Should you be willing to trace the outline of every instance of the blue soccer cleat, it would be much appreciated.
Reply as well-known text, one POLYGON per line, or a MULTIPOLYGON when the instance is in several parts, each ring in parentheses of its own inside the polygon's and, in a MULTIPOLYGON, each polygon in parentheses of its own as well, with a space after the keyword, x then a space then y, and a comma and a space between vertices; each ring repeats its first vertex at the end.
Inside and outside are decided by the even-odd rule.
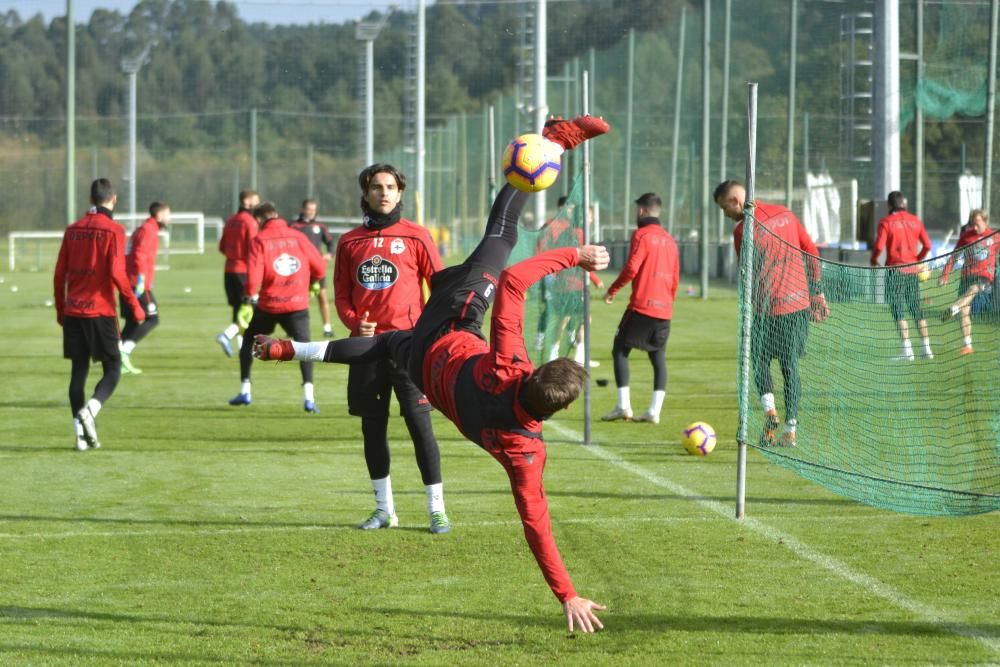
POLYGON ((308 413, 318 414, 320 411, 316 405, 314 401, 308 400, 304 400, 304 411, 308 413))
POLYGON ((229 400, 229 405, 234 406, 240 406, 249 405, 253 402, 250 393, 241 393, 229 400))

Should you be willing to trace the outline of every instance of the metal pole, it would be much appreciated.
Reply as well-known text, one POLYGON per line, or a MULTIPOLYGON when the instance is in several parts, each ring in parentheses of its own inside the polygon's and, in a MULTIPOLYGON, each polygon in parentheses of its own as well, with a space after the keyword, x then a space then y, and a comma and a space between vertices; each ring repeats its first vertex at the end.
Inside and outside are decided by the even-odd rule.
POLYGON ((793 196, 794 160, 795 120, 795 97, 797 46, 797 8, 798 0, 792 0, 790 11, 790 44, 789 67, 786 148, 786 166, 785 207, 791 209, 793 196))
POLYGON ((1000 0, 991 0, 990 47, 986 119, 986 139, 982 205, 988 211, 991 206, 991 188, 992 174, 995 113, 998 28, 998 17, 1000 0))
POLYGON ((250 188, 256 190, 257 188, 257 109, 252 107, 250 115, 250 137, 251 145, 250 149, 251 155, 251 159, 250 188))
POLYGON ((711 0, 704 0, 703 21, 703 58, 702 83, 703 101, 701 155, 702 159, 701 180, 701 227, 699 235, 700 257, 700 299, 707 300, 709 290, 709 209, 707 203, 710 198, 710 168, 711 78, 710 65, 711 43, 711 0))
POLYGON ((365 69, 365 165, 369 165, 373 164, 373 130, 374 100, 373 96, 374 80, 374 41, 371 39, 365 39, 366 64, 365 69))
MULTIPOLYGON (((725 0, 724 33, 723 66, 723 85, 721 109, 720 154, 720 163, 719 178, 720 182, 727 179, 728 120, 729 88, 731 53, 731 8, 732 0, 725 0)), ((720 208, 717 213, 718 227, 718 238, 720 245, 724 236, 725 217, 720 208)))
POLYGON ((129 126, 128 130, 129 136, 128 165, 129 197, 129 212, 132 226, 135 224, 136 214, 136 143, 137 139, 136 133, 137 93, 136 92, 138 66, 128 71, 129 95, 129 126))
POLYGON ((668 230, 672 235, 674 232, 674 217, 676 213, 676 191, 680 127, 680 121, 682 105, 684 50, 686 15, 686 4, 681 9, 677 54, 677 61, 675 95, 674 116, 671 158, 671 167, 669 191, 668 226, 668 230))
POLYGON ((496 147, 495 109, 491 104, 488 110, 488 132, 487 151, 489 156, 488 167, 489 198, 490 202, 487 206, 487 210, 492 206, 492 202, 495 198, 497 193, 497 185, 496 172, 497 168, 496 147))
MULTIPOLYGON (((915 99, 915 212, 918 218, 923 219, 924 189, 924 156, 925 152, 924 139, 924 115, 919 102, 915 99)), ((924 0, 917 0, 916 23, 916 53, 917 57, 916 66, 916 73, 918 86, 924 72, 923 52, 924 48, 924 0)))
POLYGON ((739 369, 738 406, 739 420, 737 434, 737 482, 736 519, 742 519, 745 515, 746 470, 747 447, 747 415, 749 408, 751 332, 752 322, 753 253, 754 249, 753 238, 755 230, 753 215, 755 184, 756 134, 757 118, 757 83, 748 83, 746 193, 740 267, 741 301, 741 317, 739 369))
POLYGON ((888 192, 898 189, 900 184, 900 139, 899 43, 899 8, 897 0, 875 0, 874 42, 873 121, 872 143, 873 151, 873 199, 877 201, 884 200, 888 192))
MULTIPOLYGON (((547 100, 547 0, 537 0, 536 11, 535 42, 535 92, 534 96, 535 108, 535 115, 533 132, 541 132, 549 112, 547 100)), ((535 229, 540 228, 545 219, 546 207, 546 198, 544 192, 535 196, 535 229)))
POLYGON ((416 95, 416 188, 422 205, 426 190, 425 173, 426 147, 426 104, 425 95, 426 65, 425 61, 426 41, 426 13, 425 0, 417 0, 417 14, 416 95))
POLYGON ((75 54, 75 21, 73 7, 73 0, 66 0, 66 24, 67 34, 66 79, 67 83, 66 98, 66 219, 67 226, 75 220, 76 201, 75 146, 75 75, 76 71, 75 54))
POLYGON ((625 147, 624 180, 623 185, 623 203, 622 222, 623 240, 628 238, 629 217, 631 212, 631 178, 634 88, 635 36, 635 28, 630 28, 628 34, 627 73, 626 116, 625 147))
MULTIPOLYGON (((584 245, 591 244, 591 218, 590 214, 591 198, 591 182, 590 142, 584 142, 583 151, 583 223, 584 245)), ((583 299, 584 351, 584 369, 590 369, 591 353, 590 292, 590 284, 585 275, 583 282, 584 286, 583 299)), ((590 382, 586 382, 584 389, 584 444, 591 444, 592 440, 591 428, 592 416, 592 399, 590 382)), ((582 74, 582 97, 581 101, 584 114, 590 114, 588 73, 586 69, 582 74)))
POLYGON ((314 146, 310 143, 307 147, 307 198, 315 198, 315 175, 314 152, 314 146))

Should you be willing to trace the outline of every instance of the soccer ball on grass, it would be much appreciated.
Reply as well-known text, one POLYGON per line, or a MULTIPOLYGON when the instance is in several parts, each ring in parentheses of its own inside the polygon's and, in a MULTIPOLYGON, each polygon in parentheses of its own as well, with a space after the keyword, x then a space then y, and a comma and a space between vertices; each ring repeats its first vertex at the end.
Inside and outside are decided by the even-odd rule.
POLYGON ((690 424, 683 429, 682 434, 682 443, 689 454, 700 456, 705 456, 712 452, 716 445, 717 439, 716 434, 712 426, 702 421, 698 421, 690 424))
POLYGON ((501 162, 504 175, 508 183, 517 189, 526 192, 538 192, 551 186, 556 180, 560 172, 562 147, 538 134, 524 134, 513 140, 505 149, 501 162))

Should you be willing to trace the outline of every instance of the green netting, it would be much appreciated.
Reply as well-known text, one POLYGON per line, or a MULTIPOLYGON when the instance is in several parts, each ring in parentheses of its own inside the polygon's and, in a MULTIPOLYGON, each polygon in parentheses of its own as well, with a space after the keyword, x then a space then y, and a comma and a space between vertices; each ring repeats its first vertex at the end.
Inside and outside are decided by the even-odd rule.
MULTIPOLYGON (((526 298, 524 328, 525 342, 534 364, 539 365, 557 356, 572 355, 583 342, 582 333, 585 273, 580 269, 571 269, 549 276, 532 286, 526 298)), ((573 179, 565 204, 540 228, 532 230, 521 228, 518 241, 510 260, 511 264, 546 250, 562 247, 576 247, 583 244, 583 219, 582 176, 573 179)), ((562 179, 570 175, 564 173, 562 179)))
MULTIPOLYGON (((754 225, 754 241, 744 241, 744 252, 752 252, 751 280, 741 280, 741 298, 749 284, 754 295, 740 336, 750 335, 749 397, 741 411, 747 441, 771 461, 844 496, 876 507, 920 515, 964 515, 1000 510, 1000 368, 1000 300, 981 293, 972 303, 970 318, 974 353, 960 354, 964 344, 960 317, 942 318, 971 280, 956 267, 945 286, 938 282, 947 255, 927 262, 931 277, 921 283, 915 267, 896 269, 849 266, 808 256, 779 240, 763 226, 754 225), (787 369, 797 365, 801 381, 796 446, 784 446, 779 425, 775 445, 764 442, 765 416, 756 397, 763 393, 763 369, 773 375, 778 414, 782 420, 794 413, 795 385, 791 377, 783 378, 782 356, 787 369), (768 316, 768 307, 781 302, 781 295, 807 289, 804 272, 813 263, 820 271, 830 313, 824 322, 810 322, 808 309, 780 317, 768 316), (933 358, 925 357, 921 338, 905 298, 907 284, 914 288, 912 304, 925 319, 933 358), (892 302, 902 303, 908 323, 914 359, 905 359, 892 302)), ((967 252, 985 252, 1000 237, 993 236, 957 252, 959 268, 967 252)))

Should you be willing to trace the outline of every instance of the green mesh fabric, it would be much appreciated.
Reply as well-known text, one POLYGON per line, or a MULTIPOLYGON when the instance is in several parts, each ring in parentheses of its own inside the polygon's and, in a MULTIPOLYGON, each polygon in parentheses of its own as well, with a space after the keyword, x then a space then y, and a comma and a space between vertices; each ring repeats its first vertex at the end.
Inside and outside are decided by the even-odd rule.
POLYGON ((946 119, 956 115, 971 117, 981 116, 986 112, 990 7, 988 3, 942 3, 937 13, 937 39, 926 52, 922 76, 903 94, 904 102, 901 107, 902 127, 906 127, 914 117, 915 110, 918 106, 928 118, 946 119))
MULTIPOLYGON (((571 269, 548 276, 530 289, 526 300, 524 328, 525 342, 534 364, 539 365, 549 360, 554 353, 560 356, 571 355, 577 341, 583 342, 579 331, 582 322, 585 273, 580 269, 571 269)), ((562 247, 575 247, 581 245, 583 236, 582 177, 578 176, 573 182, 564 205, 540 229, 530 230, 520 227, 518 241, 510 260, 510 264, 535 255, 542 251, 562 247)))
POLYGON ((908 270, 850 266, 807 256, 777 239, 766 228, 754 224, 754 240, 744 239, 744 252, 753 252, 754 262, 744 265, 750 278, 741 280, 741 305, 748 285, 753 292, 752 303, 761 304, 780 292, 771 283, 801 279, 803 268, 814 262, 822 273, 821 283, 831 312, 824 322, 810 322, 807 310, 793 326, 762 313, 760 305, 741 308, 741 337, 750 336, 749 393, 740 410, 746 441, 767 459, 841 495, 880 508, 920 515, 968 515, 1000 509, 1000 322, 1000 308, 986 295, 978 295, 969 308, 974 353, 962 354, 961 316, 942 318, 970 281, 961 268, 969 252, 989 253, 991 244, 1000 242, 1000 237, 990 237, 951 254, 928 261, 929 279, 899 278, 908 270), (783 446, 781 423, 773 446, 764 442, 765 416, 760 401, 759 370, 766 367, 773 377, 779 421, 785 422, 796 385, 783 379, 780 358, 797 367, 801 377, 796 446, 783 446), (915 286, 915 305, 926 320, 933 359, 924 357, 922 339, 908 307, 904 304, 914 359, 899 358, 903 350, 891 302, 904 299, 906 281, 915 286), (938 283, 944 263, 954 254, 958 262, 945 286, 938 283), (777 255, 786 267, 769 275, 760 268, 777 255), (801 355, 794 354, 797 341, 801 342, 801 355))

